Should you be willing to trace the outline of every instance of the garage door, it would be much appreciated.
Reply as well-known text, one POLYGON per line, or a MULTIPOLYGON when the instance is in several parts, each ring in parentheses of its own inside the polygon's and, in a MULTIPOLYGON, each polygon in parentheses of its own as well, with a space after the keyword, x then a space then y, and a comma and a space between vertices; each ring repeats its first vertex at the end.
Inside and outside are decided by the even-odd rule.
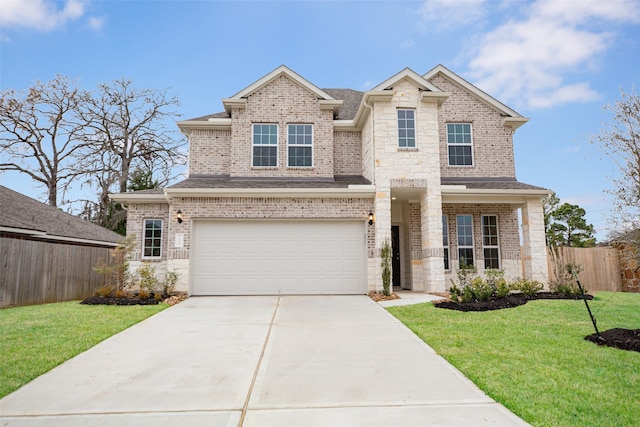
POLYGON ((195 295, 249 295, 272 294, 366 294, 366 230, 364 221, 264 220, 231 220, 203 221, 193 222, 193 238, 191 252, 191 293, 195 295))

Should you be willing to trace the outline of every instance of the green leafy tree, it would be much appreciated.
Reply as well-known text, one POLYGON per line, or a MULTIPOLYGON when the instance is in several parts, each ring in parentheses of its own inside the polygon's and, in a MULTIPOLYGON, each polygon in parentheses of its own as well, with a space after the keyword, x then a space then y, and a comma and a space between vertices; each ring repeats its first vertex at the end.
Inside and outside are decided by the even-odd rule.
POLYGON ((593 235, 594 231, 593 225, 588 223, 585 218, 586 212, 584 209, 577 205, 566 203, 561 204, 557 196, 554 192, 544 201, 544 213, 547 245, 551 247, 565 246, 574 247, 591 247, 595 246, 596 240, 593 235))

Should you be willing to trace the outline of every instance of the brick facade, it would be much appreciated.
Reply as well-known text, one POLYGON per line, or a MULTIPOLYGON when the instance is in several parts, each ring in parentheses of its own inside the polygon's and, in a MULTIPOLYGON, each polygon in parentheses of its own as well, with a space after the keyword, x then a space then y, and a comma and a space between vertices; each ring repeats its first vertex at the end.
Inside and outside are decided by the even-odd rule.
MULTIPOLYGON (((399 78, 360 106, 358 122, 346 127, 343 119, 338 127, 335 121, 337 113, 325 104, 320 90, 316 91, 291 73, 283 72, 260 84, 253 84, 250 91, 228 105, 230 117, 219 122, 202 121, 189 132, 190 147, 189 176, 220 175, 233 178, 306 179, 332 181, 336 175, 363 176, 376 187, 371 197, 271 196, 266 189, 263 196, 236 194, 222 196, 213 192, 191 197, 166 195, 166 203, 129 203, 128 235, 141 233, 143 220, 147 218, 163 218, 163 252, 160 268, 178 270, 183 276, 178 288, 188 291, 192 220, 237 218, 256 219, 344 219, 365 220, 369 212, 375 213, 375 223, 367 227, 368 281, 370 291, 382 288, 379 249, 390 236, 392 223, 400 228, 401 286, 417 291, 445 291, 457 265, 455 215, 472 214, 474 221, 475 259, 482 265, 481 215, 489 214, 498 216, 501 265, 510 276, 519 276, 523 269, 536 279, 545 278, 540 268, 545 263, 544 234, 540 206, 537 200, 524 198, 504 204, 470 199, 466 203, 443 203, 441 177, 466 178, 515 177, 512 129, 504 124, 504 115, 497 105, 480 98, 442 73, 434 74, 427 83, 416 83, 416 78, 399 78), (448 166, 446 124, 452 122, 472 123, 473 137, 473 167, 448 166), (287 165, 287 124, 313 124, 313 167, 293 168, 287 165), (278 124, 278 165, 274 167, 252 167, 252 127, 254 123, 278 124), (406 148, 398 146, 398 108, 414 110, 416 120, 416 147, 406 148), (451 270, 445 273, 442 225, 442 214, 448 216, 451 270), (425 95, 424 85, 433 85, 449 95, 438 100, 425 95), (521 261, 518 209, 523 211, 524 256, 521 261), (180 208, 185 220, 180 224, 176 221, 175 213, 180 208)), ((139 249, 133 255, 134 264, 142 259, 139 249)))

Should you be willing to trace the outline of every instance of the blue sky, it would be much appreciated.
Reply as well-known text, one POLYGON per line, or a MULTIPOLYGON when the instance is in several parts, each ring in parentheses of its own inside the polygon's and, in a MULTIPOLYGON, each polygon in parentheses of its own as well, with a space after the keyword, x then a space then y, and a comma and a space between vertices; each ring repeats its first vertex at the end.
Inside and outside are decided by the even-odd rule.
MULTIPOLYGON (((578 204, 587 210, 587 219, 596 227, 599 240, 606 237, 612 201, 605 191, 612 187, 608 177, 618 174, 614 164, 589 142, 609 117, 601 107, 619 98, 621 88, 628 91, 640 82, 640 2, 633 0, 552 0, 548 1, 484 0, 368 1, 195 1, 1 0, 0 5, 0 89, 26 89, 37 80, 46 81, 61 73, 76 79, 85 90, 122 77, 132 79, 139 88, 169 88, 181 101, 182 120, 222 110, 221 102, 283 63, 321 88, 349 88, 366 91, 407 66, 421 74, 441 63, 530 119, 514 136, 518 180, 555 190, 562 201, 578 204)), ((42 201, 43 190, 15 173, 0 174, 0 183, 42 201)))

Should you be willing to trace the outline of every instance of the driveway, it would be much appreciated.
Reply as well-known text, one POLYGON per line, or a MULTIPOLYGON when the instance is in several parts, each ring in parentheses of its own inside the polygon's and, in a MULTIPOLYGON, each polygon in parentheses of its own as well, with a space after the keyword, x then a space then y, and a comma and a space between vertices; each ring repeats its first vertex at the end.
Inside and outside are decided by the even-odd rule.
POLYGON ((391 426, 510 426, 527 424, 487 396, 380 306, 365 296, 262 296, 258 297, 193 297, 118 334, 33 381, 0 401, 0 426, 6 426, 241 426, 391 426))

